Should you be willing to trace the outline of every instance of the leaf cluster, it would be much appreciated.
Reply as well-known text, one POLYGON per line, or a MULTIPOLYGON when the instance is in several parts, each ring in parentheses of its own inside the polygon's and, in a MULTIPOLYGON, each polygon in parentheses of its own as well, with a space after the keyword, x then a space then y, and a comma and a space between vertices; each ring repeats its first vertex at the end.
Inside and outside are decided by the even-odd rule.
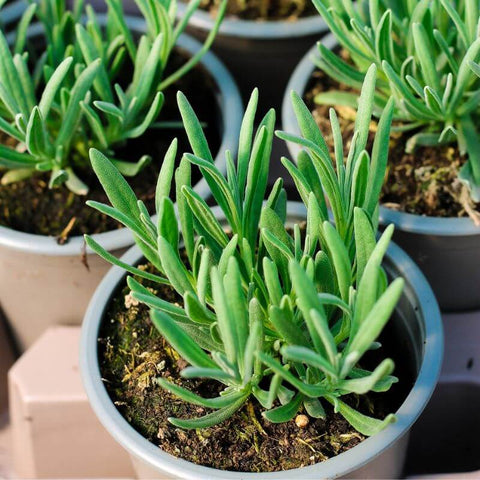
POLYGON ((89 188, 80 177, 90 171, 88 152, 93 146, 109 156, 124 176, 135 176, 150 160, 150 156, 143 155, 135 162, 115 158, 115 152, 131 139, 140 137, 150 128, 161 126, 156 123, 164 101, 163 90, 190 70, 201 58, 211 45, 222 20, 225 6, 220 9, 215 25, 202 48, 176 71, 165 77, 165 70, 177 41, 200 2, 196 0, 191 1, 184 18, 176 25, 176 0, 135 0, 146 24, 145 33, 138 38, 131 31, 120 0, 107 0, 108 13, 100 18, 89 4, 84 7, 83 0, 77 0, 71 10, 67 9, 65 0, 40 0, 29 5, 17 27, 16 38, 11 48, 5 35, 0 32, 0 130, 19 143, 17 149, 0 144, 0 169, 5 171, 1 181, 6 184, 28 178, 36 172, 50 172, 50 187, 65 185, 76 194, 86 194, 89 188), (30 38, 29 31, 33 20, 42 25, 43 35, 40 39, 30 38))
MULTIPOLYGON (((480 91, 480 82, 474 73, 480 73, 478 62, 480 55, 479 20, 479 4, 477 0, 394 0, 361 0, 357 2, 333 0, 313 0, 314 4, 343 49, 348 53, 351 62, 344 60, 320 43, 317 65, 331 77, 355 90, 359 89, 370 65, 374 63, 378 69, 378 82, 374 101, 376 111, 380 112, 392 96, 395 100, 394 118, 401 124, 399 130, 412 132, 406 147, 410 153, 417 146, 434 146, 457 141, 460 152, 468 155, 468 161, 460 171, 460 179, 468 185, 475 202, 480 200, 480 138, 476 125, 479 113, 480 91)), ((356 106, 356 94, 344 92, 328 92, 317 95, 316 101, 320 103, 356 106)))

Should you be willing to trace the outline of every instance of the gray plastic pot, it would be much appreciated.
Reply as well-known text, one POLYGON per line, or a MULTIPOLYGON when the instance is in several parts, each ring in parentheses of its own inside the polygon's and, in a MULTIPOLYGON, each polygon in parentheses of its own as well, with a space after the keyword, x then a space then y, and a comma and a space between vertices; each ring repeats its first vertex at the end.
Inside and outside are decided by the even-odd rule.
MULTIPOLYGON (((366 440, 349 451, 325 462, 299 469, 272 473, 243 473, 222 471, 194 464, 166 453, 140 435, 121 415, 110 398, 103 384, 98 361, 98 335, 105 311, 118 285, 125 277, 125 272, 117 267, 112 268, 95 292, 83 322, 80 351, 80 367, 85 389, 92 407, 99 419, 115 440, 130 453, 138 478, 143 479, 164 479, 173 478, 193 480, 225 479, 230 480, 250 479, 254 480, 267 479, 276 480, 298 478, 306 479, 333 478, 398 478, 402 473, 406 450, 409 430, 426 405, 434 389, 440 370, 443 351, 443 329, 439 309, 430 287, 422 274, 413 262, 399 247, 392 245, 383 264, 390 277, 403 276, 406 281, 406 287, 390 326, 405 352, 405 359, 416 379, 414 386, 397 413, 398 421, 377 435, 366 440)), ((302 203, 289 203, 289 221, 294 223, 305 219, 305 209, 302 203)), ((123 258, 126 263, 135 264, 141 261, 142 255, 138 247, 132 247, 123 258)))
MULTIPOLYGON (((396 228, 393 240, 399 244, 420 267, 430 283, 442 310, 447 311, 462 311, 480 309, 480 227, 476 226, 469 218, 436 218, 405 213, 382 207, 380 207, 380 220, 383 225, 393 223, 396 228)), ((317 47, 313 46, 300 62, 292 74, 285 93, 282 109, 282 128, 290 133, 298 134, 299 130, 290 99, 292 89, 302 96, 305 92, 312 75, 316 67, 312 60, 317 54, 317 47)), ((325 46, 332 49, 339 45, 333 35, 329 35, 321 41, 325 46)), ((294 159, 298 153, 300 147, 290 143, 288 147, 294 159)))
MULTIPOLYGON (((226 16, 211 48, 226 65, 238 83, 244 102, 248 100, 254 87, 260 87, 259 111, 263 112, 271 108, 280 109, 284 90, 292 71, 309 47, 328 29, 320 15, 316 14, 314 16, 300 19, 296 21, 257 21, 243 20, 226 16)), ((202 41, 205 40, 215 23, 215 19, 206 11, 200 9, 191 16, 186 32, 202 41)), ((132 15, 139 12, 134 0, 123 0, 124 10, 132 15)), ((179 0, 177 6, 177 17, 182 18, 186 12, 188 1, 179 0)), ((105 11, 106 7, 105 0, 89 0, 97 11, 105 11)))
MULTIPOLYGON (((237 81, 244 100, 248 99, 254 87, 260 87, 260 112, 272 107, 279 111, 284 90, 292 71, 309 47, 320 38, 328 28, 319 14, 313 16, 299 19, 295 21, 249 21, 226 17, 221 26, 218 34, 212 47, 214 52, 222 59, 237 81)), ((187 32, 201 40, 205 39, 215 23, 209 12, 198 10, 190 20, 187 32)), ((182 16, 186 9, 186 3, 178 1, 178 17, 182 16)))
MULTIPOLYGON (((57 324, 80 324, 90 299, 98 284, 109 268, 109 264, 90 252, 87 253, 88 270, 82 259, 84 251, 84 240, 80 236, 71 238, 66 245, 59 246, 53 237, 28 234, 0 226, 0 304, 8 319, 20 349, 25 350, 49 326, 57 324)), ((221 145, 215 161, 218 168, 226 170, 223 152, 227 149, 236 152, 238 135, 242 116, 242 103, 236 84, 223 64, 211 53, 207 53, 200 62, 213 78, 217 89, 217 107, 221 113, 221 145)), ((134 243, 133 238, 129 231, 125 228, 94 235, 95 240, 110 252, 119 256, 134 243)), ((178 46, 192 55, 201 48, 199 42, 186 35, 179 37, 178 46)), ((135 32, 141 33, 144 29, 144 22, 137 18, 128 18, 128 25, 135 32)), ((206 182, 201 180, 194 188, 204 199, 210 197, 210 191, 206 182)), ((29 35, 33 37, 41 35, 40 24, 30 27, 29 35)))
POLYGON ((480 479, 480 438, 478 434, 480 427, 480 416, 477 409, 480 404, 480 311, 475 312, 443 314, 444 333, 446 340, 443 365, 438 384, 430 402, 421 417, 412 430, 407 457, 406 473, 408 478, 422 479, 441 480, 480 479))

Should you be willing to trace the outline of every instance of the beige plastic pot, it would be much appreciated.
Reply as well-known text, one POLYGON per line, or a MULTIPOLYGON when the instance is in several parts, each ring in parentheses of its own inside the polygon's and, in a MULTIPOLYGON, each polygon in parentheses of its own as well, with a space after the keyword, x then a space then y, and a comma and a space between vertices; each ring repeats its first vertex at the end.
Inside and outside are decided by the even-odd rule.
MULTIPOLYGON (((88 303, 98 284, 109 268, 109 264, 90 252, 84 250, 84 241, 82 237, 71 238, 66 245, 58 245, 54 238, 23 233, 0 226, 0 304, 10 324, 20 350, 25 350, 47 327, 58 324, 69 325, 81 323, 88 303)), ((217 88, 217 107, 221 113, 221 123, 219 127, 222 141, 218 152, 223 152, 228 149, 235 153, 243 110, 240 96, 234 80, 220 61, 211 53, 207 53, 200 63, 212 76, 217 88)), ((133 237, 126 228, 94 235, 94 239, 114 255, 120 256, 133 242, 133 237)), ((179 38, 177 46, 191 55, 195 54, 201 47, 200 43, 188 36, 184 35, 179 38)), ((145 31, 144 21, 138 18, 131 17, 126 20, 132 32, 140 34, 145 31)), ((205 199, 211 195, 206 181, 201 181, 194 188, 205 199)), ((35 24, 28 30, 31 38, 40 37, 42 33, 41 25, 35 24)), ((225 171, 225 157, 221 154, 214 160, 220 170, 225 171)), ((98 17, 101 22, 105 22, 105 17, 98 17)))
MULTIPOLYGON (((98 418, 111 435, 130 453, 138 479, 162 479, 205 480, 219 479, 230 480, 271 480, 337 478, 400 478, 403 469, 410 428, 424 409, 434 389, 440 370, 443 351, 443 330, 439 309, 430 287, 422 274, 413 262, 399 247, 392 245, 383 265, 390 277, 402 276, 406 282, 405 290, 389 326, 394 337, 403 350, 407 369, 415 380, 413 388, 397 412, 398 421, 352 449, 324 462, 303 468, 271 473, 246 473, 223 471, 197 465, 166 453, 147 440, 132 427, 119 412, 104 387, 98 361, 98 333, 111 298, 125 277, 125 272, 117 267, 112 268, 97 290, 88 308, 82 328, 80 352, 80 366, 85 389, 91 405, 98 418)), ((293 223, 306 219, 304 205, 291 202, 288 207, 289 221, 293 223)), ((122 261, 134 265, 144 258, 136 245, 125 254, 122 261)), ((222 221, 223 215, 217 217, 222 221)))
POLYGON ((17 479, 132 479, 134 475, 129 457, 107 433, 92 412, 82 385, 78 365, 80 327, 55 326, 48 329, 10 370, 8 375, 10 440, 9 448, 13 474, 4 476, 4 458, 0 454, 0 478, 17 479))

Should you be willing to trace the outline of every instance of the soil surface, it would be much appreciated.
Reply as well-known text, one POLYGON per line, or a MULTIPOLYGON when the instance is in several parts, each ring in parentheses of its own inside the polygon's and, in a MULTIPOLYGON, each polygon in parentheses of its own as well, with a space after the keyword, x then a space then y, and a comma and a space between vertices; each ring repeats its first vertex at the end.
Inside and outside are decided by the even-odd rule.
MULTIPOLYGON (((70 236, 99 233, 123 227, 114 220, 85 205, 87 199, 109 204, 107 197, 92 170, 86 168, 84 172, 76 170, 79 175, 91 188, 87 196, 79 196, 74 194, 64 186, 52 189, 48 188, 49 174, 39 174, 27 180, 8 185, 0 185, 0 225, 19 231, 30 233, 57 237, 60 242, 66 242, 70 236)), ((182 153, 191 150, 181 120, 176 101, 176 92, 180 90, 184 92, 204 125, 206 135, 214 155, 218 152, 221 139, 220 125, 221 121, 221 113, 214 107, 217 88, 209 73, 200 65, 164 91, 165 102, 157 121, 179 121, 180 126, 173 128, 150 129, 141 138, 131 140, 123 147, 117 149, 115 157, 119 159, 137 161, 144 153, 152 156, 152 162, 135 177, 126 178, 139 198, 145 202, 149 211, 154 212, 154 197, 157 178, 163 157, 173 138, 177 137, 179 141, 177 161, 179 161, 182 153)), ((172 55, 166 72, 175 70, 185 62, 186 54, 177 49, 172 55)), ((197 169, 192 168, 192 184, 200 178, 197 169)), ((12 140, 2 134, 0 142, 12 146, 12 140)))
MULTIPOLYGON (((294 21, 300 18, 319 15, 312 2, 308 0, 228 0, 227 15, 245 20, 273 21, 284 20, 289 20, 294 21)), ((215 17, 220 2, 219 0, 202 0, 201 8, 209 11, 215 17)))
MULTIPOLYGON (((465 156, 460 155, 457 146, 453 144, 434 147, 417 147, 413 153, 405 153, 406 145, 409 138, 417 132, 413 131, 408 133, 392 132, 390 144, 389 163, 381 198, 381 203, 389 208, 409 213, 437 217, 464 217, 469 216, 480 225, 480 204, 474 204, 469 195, 468 190, 457 178, 459 170, 466 160, 465 156)), ((331 90, 353 91, 348 87, 338 83, 319 70, 315 70, 305 95, 305 100, 332 150, 333 144, 328 114, 330 106, 315 104, 315 97, 318 93, 331 90)), ((334 107, 337 112, 342 130, 346 148, 348 149, 353 134, 356 111, 352 108, 341 106, 334 107)), ((378 122, 372 120, 368 148, 370 152, 378 122)))
MULTIPOLYGON (((206 397, 217 396, 222 387, 214 381, 184 380, 178 374, 187 365, 163 339, 150 321, 148 309, 131 298, 126 282, 122 283, 110 302, 100 333, 99 354, 102 377, 113 402, 129 423, 146 438, 166 452, 198 464, 231 471, 256 472, 288 470, 324 461, 355 446, 365 438, 324 402, 327 413, 326 420, 309 418, 303 410, 299 412, 300 417, 284 424, 272 424, 263 418, 261 407, 254 398, 232 417, 220 425, 202 430, 182 430, 171 425, 166 419, 171 416, 187 418, 205 415, 208 410, 182 401, 157 385, 155 379, 161 376, 206 397), (302 429, 294 421, 307 422, 302 429)), ((359 397, 352 395, 341 398, 364 413, 380 418, 398 409, 412 386, 412 372, 405 366, 405 357, 394 373, 401 379, 386 393, 359 397)), ((387 329, 382 338, 383 348, 364 357, 364 366, 376 365, 387 354, 395 360, 406 350, 406 346, 397 344, 395 332, 387 329)), ((180 303, 180 299, 171 289, 150 285, 152 291, 168 301, 180 303)))

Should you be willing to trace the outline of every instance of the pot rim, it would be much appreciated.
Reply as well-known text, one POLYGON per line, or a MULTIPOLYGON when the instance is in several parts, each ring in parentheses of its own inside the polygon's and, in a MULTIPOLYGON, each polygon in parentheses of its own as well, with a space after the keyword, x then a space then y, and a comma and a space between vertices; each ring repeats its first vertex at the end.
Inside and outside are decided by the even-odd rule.
MULTIPOLYGON (((221 112, 222 132, 221 142, 215 161, 216 167, 225 174, 226 168, 224 151, 228 150, 235 151, 241 124, 241 114, 243 110, 243 103, 237 86, 231 74, 214 53, 208 51, 199 63, 209 72, 216 84, 218 90, 216 94, 218 106, 221 112)), ((17 231, 0 225, 0 247, 8 248, 30 254, 53 256, 75 256, 80 254, 85 247, 83 236, 73 236, 65 245, 59 245, 53 236, 38 235, 17 231)), ((126 227, 92 235, 93 239, 108 251, 130 247, 134 242, 133 235, 126 227)), ((201 43, 187 34, 183 34, 178 39, 177 46, 191 54, 197 52, 201 47, 201 43)), ((142 32, 145 28, 145 21, 140 18, 126 15, 127 24, 131 29, 142 32)), ((193 188, 204 200, 210 196, 210 190, 206 181, 202 178, 193 188)), ((41 25, 37 23, 31 25, 29 29, 30 35, 39 35, 43 30, 41 25)), ((105 15, 98 14, 99 22, 105 21, 105 15)), ((14 37, 12 33, 6 36, 9 41, 14 37)), ((87 248, 87 253, 92 253, 91 249, 87 248)), ((15 2, 12 7, 17 6, 15 2)))
MULTIPOLYGON (((301 37, 313 35, 320 35, 328 30, 327 25, 319 14, 315 13, 314 15, 307 17, 300 18, 294 21, 288 20, 263 21, 257 20, 245 20, 226 17, 223 21, 218 33, 232 37, 271 40, 284 38, 301 37)), ((214 25, 215 19, 210 16, 209 12, 201 10, 197 10, 192 16, 189 23, 194 27, 209 32, 214 25)), ((17 20, 22 13, 27 4, 24 0, 17 0, 10 5, 6 6, 2 9, 5 13, 0 18, 6 23, 17 20)), ((187 8, 187 3, 180 1, 177 5, 177 17, 182 18, 187 8)))
MULTIPOLYGON (((91 405, 99 420, 116 441, 122 445, 128 452, 154 468, 161 468, 176 477, 194 480, 224 479, 231 480, 267 478, 275 480, 295 478, 300 475, 304 478, 336 478, 360 467, 383 452, 386 448, 406 434, 429 400, 439 376, 443 351, 443 330, 439 308, 429 284, 417 266, 398 246, 392 244, 387 253, 387 261, 393 264, 406 281, 408 287, 404 290, 410 302, 414 304, 423 320, 422 330, 424 337, 423 356, 414 386, 397 412, 397 422, 390 425, 380 433, 367 439, 352 449, 325 462, 303 468, 279 472, 259 473, 230 472, 197 465, 164 452, 137 432, 118 411, 111 400, 102 382, 97 356, 98 334, 105 310, 113 292, 126 273, 119 267, 112 267, 97 289, 89 305, 82 326, 80 350, 80 368, 84 386, 91 405)), ((288 205, 289 219, 304 219, 306 210, 303 204, 290 201, 288 205)), ((143 256, 135 245, 121 259, 128 263, 138 262, 143 256)))
MULTIPOLYGON (((309 17, 299 18, 294 21, 288 20, 262 21, 258 20, 244 20, 237 18, 225 17, 219 29, 219 34, 227 37, 231 37, 249 39, 274 40, 319 35, 327 31, 328 27, 320 15, 317 13, 309 17)), ((190 17, 189 25, 202 31, 209 32, 214 25, 215 19, 211 17, 209 12, 199 9, 190 17)), ((177 5, 177 17, 182 17, 187 9, 187 3, 179 1, 177 5)))
POLYGON ((23 15, 25 8, 29 5, 23 0, 16 0, 5 6, 1 9, 0 14, 0 21, 7 26, 12 22, 16 21, 23 15))
MULTIPOLYGON (((380 205, 380 223, 385 224, 394 224, 403 231, 417 234, 453 237, 480 235, 480 227, 475 225, 471 218, 443 217, 437 217, 413 214, 395 210, 380 205)), ((292 89, 302 96, 316 66, 312 60, 317 56, 317 45, 313 45, 305 55, 294 70, 291 76, 285 92, 282 104, 282 128, 292 134, 301 134, 299 129, 290 99, 290 93, 292 89)), ((321 40, 322 45, 332 50, 338 46, 338 42, 333 34, 329 34, 321 40)), ((301 148, 297 145, 287 141, 290 154, 295 158, 301 148)))

